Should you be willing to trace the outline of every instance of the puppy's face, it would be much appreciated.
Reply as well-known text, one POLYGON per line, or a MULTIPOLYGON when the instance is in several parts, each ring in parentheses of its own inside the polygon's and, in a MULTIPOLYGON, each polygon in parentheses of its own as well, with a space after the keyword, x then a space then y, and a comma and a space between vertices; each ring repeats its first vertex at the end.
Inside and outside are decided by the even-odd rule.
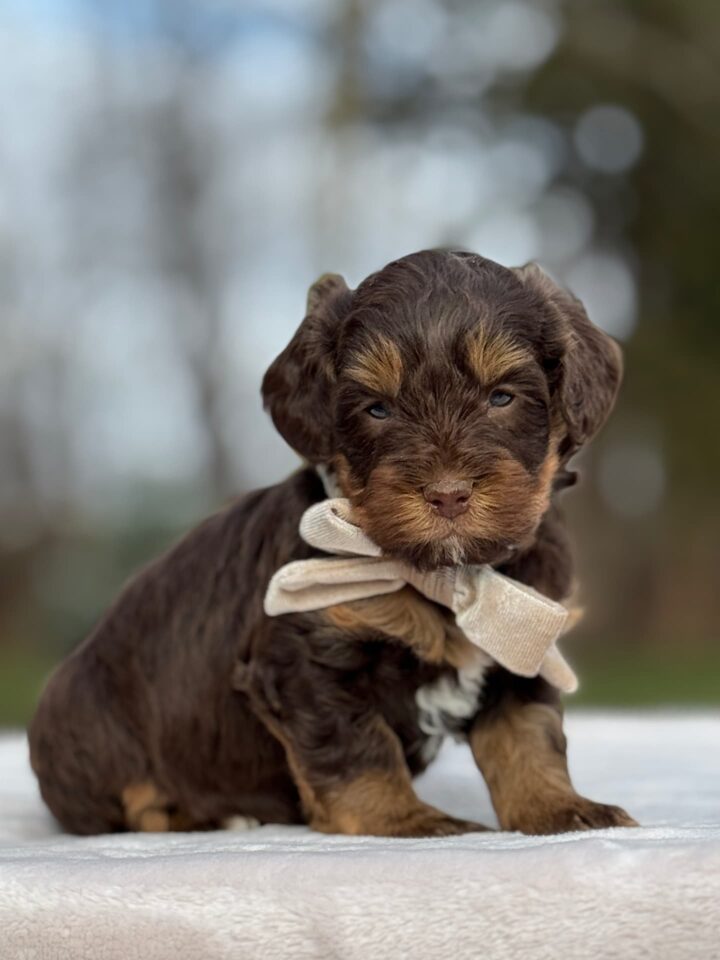
POLYGON ((354 503, 361 526, 386 552, 405 557, 421 566, 465 562, 496 562, 510 551, 530 541, 547 505, 558 456, 552 438, 550 392, 532 337, 532 317, 504 316, 503 306, 486 299, 470 300, 446 290, 427 299, 415 293, 400 302, 358 312, 350 322, 340 355, 336 393, 335 434, 336 466, 341 487, 354 503))
POLYGON ((423 568, 458 563, 497 563, 530 544, 548 504, 557 470, 608 414, 620 378, 619 354, 612 341, 590 324, 580 305, 533 266, 516 272, 474 255, 428 251, 394 262, 350 292, 338 276, 323 277, 310 291, 308 316, 290 345, 267 372, 263 390, 277 427, 293 446, 312 461, 333 465, 343 492, 352 500, 360 526, 389 554, 402 557, 423 568))

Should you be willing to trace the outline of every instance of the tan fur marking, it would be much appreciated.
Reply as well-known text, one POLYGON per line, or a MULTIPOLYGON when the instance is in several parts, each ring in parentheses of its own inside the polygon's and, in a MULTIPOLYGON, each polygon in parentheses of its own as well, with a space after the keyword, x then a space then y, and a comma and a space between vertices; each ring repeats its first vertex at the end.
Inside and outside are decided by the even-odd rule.
POLYGON ((473 754, 486 780, 500 824, 504 829, 542 832, 543 819, 567 796, 575 793, 569 778, 564 750, 565 741, 559 713, 548 704, 531 703, 515 705, 486 723, 480 723, 472 732, 470 739, 473 754))
POLYGON ((150 781, 128 785, 122 792, 121 798, 125 812, 126 821, 131 830, 146 832, 167 832, 170 828, 170 818, 167 811, 168 798, 150 781))
POLYGON ((475 649, 453 623, 452 616, 408 586, 394 593, 338 605, 326 609, 323 614, 336 626, 344 631, 362 632, 373 631, 398 639, 411 648, 420 659, 432 663, 445 662, 457 667, 466 666, 471 660, 475 649))
POLYGON ((328 608, 324 613, 334 625, 344 630, 360 631, 371 630, 399 639, 411 646, 422 659, 438 663, 443 657, 449 621, 439 607, 425 600, 410 587, 405 587, 396 593, 369 598, 328 608))
POLYGON ((381 718, 377 718, 377 733, 383 733, 394 763, 386 769, 366 772, 351 780, 323 791, 312 812, 311 826, 320 832, 362 835, 408 837, 436 836, 458 834, 486 829, 479 824, 454 818, 422 802, 415 794, 400 743, 381 718))
POLYGON ((335 471, 337 482, 343 496, 349 499, 354 505, 362 493, 362 487, 353 481, 351 467, 346 457, 342 454, 337 454, 332 461, 332 465, 335 471))
POLYGON ((376 773, 366 773, 328 794, 324 801, 322 814, 311 821, 313 828, 322 832, 358 835, 413 837, 448 835, 484 829, 479 825, 457 820, 422 802, 414 793, 407 774, 380 771, 376 773))
POLYGON ((482 327, 469 335, 466 347, 468 361, 474 373, 483 384, 498 383, 512 370, 532 361, 533 357, 527 348, 513 341, 512 337, 504 332, 492 334, 482 327))
POLYGON ((533 834, 545 834, 603 826, 629 826, 635 823, 622 809, 594 803, 577 794, 569 777, 566 756, 566 745, 560 712, 549 704, 512 702, 505 704, 497 714, 481 715, 470 735, 470 744, 475 759, 486 780, 501 828, 533 834))
MULTIPOLYGON (((559 460, 552 441, 550 452, 536 475, 531 474, 517 461, 509 458, 497 460, 493 466, 493 472, 477 483, 470 500, 468 511, 453 522, 454 536, 461 548, 464 537, 482 537, 503 542, 509 539, 519 546, 526 546, 532 541, 540 521, 550 505, 553 481, 559 465, 559 460)), ((349 464, 343 456, 337 456, 333 463, 341 491, 353 504, 353 518, 373 540, 381 544, 425 544, 430 550, 436 545, 439 562, 447 562, 449 529, 447 522, 428 509, 427 503, 419 491, 408 489, 393 466, 381 465, 373 471, 365 488, 355 484, 349 464)))
MULTIPOLYGON (((492 473, 477 483, 470 500, 467 512, 453 522, 453 532, 461 546, 463 537, 483 537, 489 540, 511 541, 523 544, 532 538, 543 515, 548 508, 557 458, 548 457, 537 476, 533 476, 518 462, 511 459, 499 460, 494 464, 492 473)), ((407 490, 399 485, 394 468, 381 466, 373 472, 367 487, 360 496, 355 495, 355 517, 367 534, 381 544, 391 539, 398 544, 410 542, 431 545, 436 541, 441 557, 446 549, 442 542, 450 533, 447 522, 429 510, 421 492, 407 490)), ((340 480, 348 487, 347 477, 340 480)))
POLYGON ((385 337, 378 337, 371 345, 362 352, 354 355, 346 372, 348 376, 382 396, 396 396, 401 386, 403 371, 403 364, 399 350, 394 342, 385 337))
POLYGON ((167 812, 160 810, 144 810, 139 817, 139 830, 145 832, 168 832, 170 828, 170 818, 167 812))
POLYGON ((539 504, 541 512, 541 516, 549 509, 553 490, 553 482, 559 466, 559 457, 554 450, 548 454, 539 471, 538 476, 538 488, 539 504))

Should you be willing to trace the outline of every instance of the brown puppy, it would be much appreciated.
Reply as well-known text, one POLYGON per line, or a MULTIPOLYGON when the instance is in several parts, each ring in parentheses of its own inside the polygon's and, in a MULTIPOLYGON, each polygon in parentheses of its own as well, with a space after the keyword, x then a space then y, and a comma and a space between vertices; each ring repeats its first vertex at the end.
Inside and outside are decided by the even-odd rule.
POLYGON ((393 262, 351 292, 339 276, 325 276, 310 290, 306 320, 264 378, 263 396, 279 432, 310 464, 279 485, 251 494, 205 522, 130 584, 91 636, 58 670, 48 685, 30 732, 32 762, 47 804, 64 827, 76 833, 215 827, 236 814, 271 822, 307 822, 317 830, 399 836, 441 835, 481 828, 422 804, 410 781, 432 758, 445 732, 466 738, 489 787, 501 827, 539 833, 633 823, 624 811, 579 797, 568 778, 559 697, 543 680, 518 678, 466 650, 448 613, 407 588, 398 594, 272 620, 263 614, 262 601, 269 578, 281 565, 313 554, 297 535, 300 516, 309 505, 327 496, 331 483, 352 500, 365 531, 387 552, 425 568, 461 563, 488 563, 557 600, 568 595, 571 563, 553 495, 574 480, 565 467, 571 455, 599 429, 612 407, 622 371, 619 348, 590 323, 581 305, 534 266, 512 271, 473 254, 426 251, 393 262))

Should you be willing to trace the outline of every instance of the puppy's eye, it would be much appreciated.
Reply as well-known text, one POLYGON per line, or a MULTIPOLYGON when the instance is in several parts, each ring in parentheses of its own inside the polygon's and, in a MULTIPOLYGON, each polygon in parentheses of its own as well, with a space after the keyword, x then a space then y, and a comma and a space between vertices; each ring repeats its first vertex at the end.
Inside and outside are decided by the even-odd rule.
POLYGON ((384 404, 380 403, 375 403, 367 408, 366 412, 373 417, 380 420, 384 420, 390 416, 390 412, 384 404))
POLYGON ((499 407, 504 407, 509 405, 514 399, 513 395, 506 391, 500 390, 495 390, 490 394, 489 401, 490 406, 499 407))

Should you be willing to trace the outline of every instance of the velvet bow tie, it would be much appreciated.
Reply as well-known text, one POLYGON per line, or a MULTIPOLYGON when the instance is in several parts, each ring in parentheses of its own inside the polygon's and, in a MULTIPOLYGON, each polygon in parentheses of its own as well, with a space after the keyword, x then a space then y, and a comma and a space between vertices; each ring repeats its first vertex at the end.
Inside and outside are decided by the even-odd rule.
POLYGON ((270 581, 265 598, 265 612, 270 616, 315 610, 397 591, 408 585, 430 600, 452 610, 458 626, 469 641, 511 672, 526 677, 540 675, 562 691, 573 692, 577 687, 577 678, 557 648, 556 641, 567 625, 569 613, 564 606, 548 599, 533 589, 501 574, 486 565, 466 565, 422 572, 406 562, 383 555, 381 549, 352 522, 349 500, 329 499, 312 506, 303 515, 300 526, 301 536, 308 544, 334 556, 292 562, 279 569, 270 581))

